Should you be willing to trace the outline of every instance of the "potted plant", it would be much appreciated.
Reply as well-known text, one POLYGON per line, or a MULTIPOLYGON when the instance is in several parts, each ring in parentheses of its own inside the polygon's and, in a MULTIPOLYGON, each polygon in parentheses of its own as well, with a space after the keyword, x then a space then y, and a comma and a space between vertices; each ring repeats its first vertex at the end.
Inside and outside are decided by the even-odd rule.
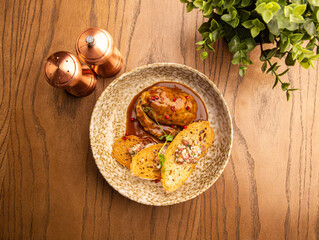
POLYGON ((278 63, 273 59, 277 58, 280 59, 285 58, 285 64, 288 66, 294 66, 297 61, 303 67, 307 69, 311 66, 314 67, 313 61, 318 60, 319 56, 318 42, 319 38, 319 0, 260 0, 256 1, 252 0, 181 0, 181 2, 186 3, 187 12, 191 12, 194 8, 198 8, 208 20, 202 24, 198 30, 202 36, 202 40, 196 43, 201 51, 200 57, 204 60, 208 55, 208 51, 214 51, 213 44, 219 39, 224 37, 228 43, 229 50, 233 55, 232 64, 239 64, 239 75, 244 76, 248 65, 253 64, 248 55, 257 45, 261 48, 260 60, 264 62, 261 69, 264 72, 273 74, 275 78, 273 88, 280 82, 282 90, 286 92, 287 101, 289 100, 291 91, 298 90, 290 88, 290 83, 283 82, 280 77, 287 73, 289 68, 283 71, 279 69, 278 63), (264 43, 272 43, 274 47, 270 49, 264 49, 264 43))

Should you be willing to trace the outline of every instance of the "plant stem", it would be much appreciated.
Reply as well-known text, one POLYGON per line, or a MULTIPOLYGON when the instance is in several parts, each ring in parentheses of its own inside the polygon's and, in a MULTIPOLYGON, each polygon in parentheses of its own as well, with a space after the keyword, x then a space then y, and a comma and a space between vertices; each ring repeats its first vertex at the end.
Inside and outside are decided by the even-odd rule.
MULTIPOLYGON (((271 69, 271 70, 276 77, 277 80, 278 78, 278 80, 282 85, 283 83, 276 72, 274 68, 271 69)), ((271 63, 269 59, 266 59, 268 63, 270 66, 271 68, 273 65, 271 63)))
POLYGON ((273 65, 270 61, 265 54, 263 50, 262 43, 260 43, 261 52, 264 56, 266 60, 270 66, 272 72, 276 77, 281 84, 283 84, 283 83, 276 72, 276 71, 273 67, 273 65))
POLYGON ((167 137, 167 134, 166 133, 158 122, 157 119, 156 115, 153 113, 152 109, 151 108, 150 110, 157 124, 160 128, 164 134, 165 137, 167 137))
POLYGON ((153 111, 153 109, 149 107, 148 106, 148 110, 151 111, 152 114, 155 120, 155 121, 160 128, 164 134, 165 138, 165 142, 164 143, 158 152, 158 154, 157 154, 160 160, 160 164, 162 165, 162 171, 164 172, 165 170, 164 165, 163 165, 165 161, 165 157, 164 154, 161 153, 163 149, 166 145, 170 136, 171 136, 171 132, 168 136, 161 126, 157 120, 157 117, 153 111), (163 155, 162 158, 163 156, 163 160, 162 162, 160 155, 162 154, 163 155))
POLYGON ((161 152, 167 143, 168 141, 166 138, 166 140, 161 148, 158 153, 159 154, 161 154, 161 152))

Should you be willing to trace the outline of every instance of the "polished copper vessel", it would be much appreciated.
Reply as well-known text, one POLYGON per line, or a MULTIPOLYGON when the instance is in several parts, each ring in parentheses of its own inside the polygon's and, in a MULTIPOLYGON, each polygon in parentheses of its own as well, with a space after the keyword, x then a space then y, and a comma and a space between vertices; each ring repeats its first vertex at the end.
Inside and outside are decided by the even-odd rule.
POLYGON ((95 89, 97 80, 95 74, 91 71, 89 67, 81 64, 77 57, 71 53, 63 51, 61 51, 53 54, 48 58, 45 64, 45 76, 48 82, 54 87, 64 89, 71 94, 75 96, 81 97, 89 95, 95 89))
POLYGON ((121 55, 118 49, 114 45, 113 39, 111 35, 106 31, 100 28, 93 27, 86 30, 78 37, 76 44, 76 49, 79 59, 87 64, 88 64, 95 73, 102 77, 110 77, 118 73, 122 69, 123 61, 121 55))

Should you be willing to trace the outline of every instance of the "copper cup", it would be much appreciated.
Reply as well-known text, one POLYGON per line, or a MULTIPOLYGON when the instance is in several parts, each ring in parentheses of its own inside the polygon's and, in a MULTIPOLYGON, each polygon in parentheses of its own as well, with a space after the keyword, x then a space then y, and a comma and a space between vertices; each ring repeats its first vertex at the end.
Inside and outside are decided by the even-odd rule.
POLYGON ((121 69, 123 65, 123 61, 120 53, 118 49, 114 46, 114 42, 112 36, 106 31, 100 28, 94 27, 86 30, 79 36, 76 42, 76 51, 80 60, 89 65, 94 72, 98 75, 102 77, 109 77, 113 76, 118 73, 121 69))
POLYGON ((45 76, 47 80, 52 86, 57 88, 64 89, 71 94, 75 96, 81 97, 86 96, 93 92, 96 86, 97 81, 95 75, 88 66, 82 65, 76 56, 71 53, 63 51, 61 51, 53 54, 48 58, 44 66, 45 70, 45 76))

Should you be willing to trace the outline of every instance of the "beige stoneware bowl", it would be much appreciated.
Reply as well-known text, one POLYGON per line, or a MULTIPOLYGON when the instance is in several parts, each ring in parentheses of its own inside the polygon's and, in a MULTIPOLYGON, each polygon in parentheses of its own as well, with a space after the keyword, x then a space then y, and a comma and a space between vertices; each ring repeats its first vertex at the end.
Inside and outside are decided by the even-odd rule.
POLYGON ((161 205, 169 205, 179 203, 193 198, 204 192, 216 181, 223 171, 228 161, 230 155, 232 144, 233 132, 230 114, 228 108, 222 95, 215 85, 203 74, 194 69, 183 65, 172 63, 158 63, 139 67, 124 74, 115 80, 107 87, 99 98, 94 108, 91 119, 90 128, 90 141, 93 154, 97 165, 101 173, 108 183, 121 194, 126 197, 143 204, 160 206, 161 205), (172 193, 165 193, 163 188, 159 182, 145 180, 131 175, 129 170, 121 165, 111 156, 112 146, 115 140, 124 135, 126 126, 126 114, 127 108, 130 102, 135 95, 147 87, 161 81, 177 82, 186 85, 192 89, 201 97, 205 104, 209 115, 209 121, 215 132, 215 141, 205 157, 199 160, 199 162, 189 178, 181 188, 172 193))

